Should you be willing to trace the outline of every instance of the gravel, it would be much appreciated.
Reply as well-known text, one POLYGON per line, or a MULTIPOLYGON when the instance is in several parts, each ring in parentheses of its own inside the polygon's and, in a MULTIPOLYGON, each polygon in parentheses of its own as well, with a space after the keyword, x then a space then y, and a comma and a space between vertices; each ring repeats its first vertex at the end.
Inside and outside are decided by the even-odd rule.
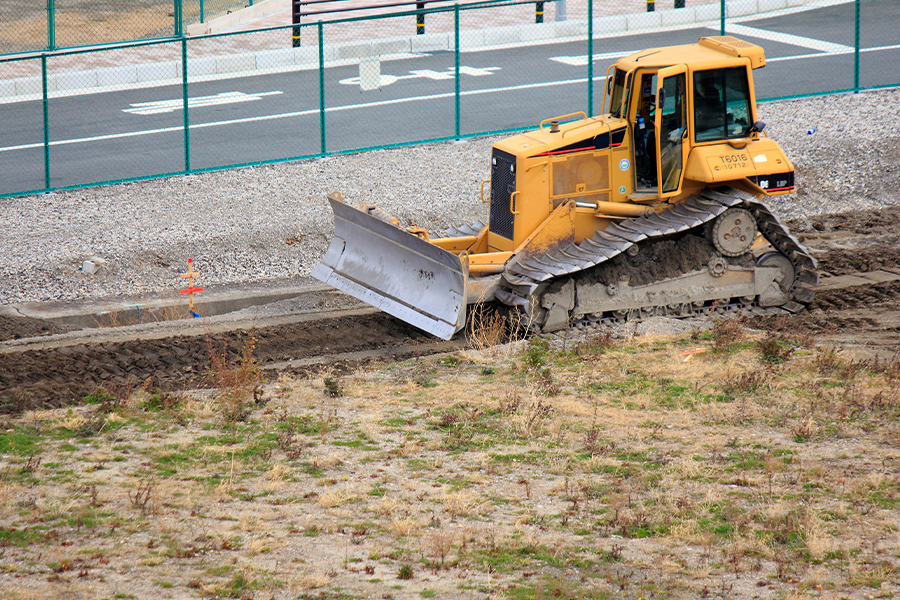
MULTIPOLYGON (((497 138, 477 138, 459 142, 449 142, 123 184, 3 199, 5 226, 0 232, 0 304, 45 301, 126 297, 138 299, 173 293, 184 286, 188 258, 193 258, 198 285, 243 283, 306 276, 326 249, 334 227, 325 195, 338 189, 346 199, 373 202, 408 223, 415 223, 432 231, 487 218, 487 206, 479 200, 480 182, 489 177, 490 146, 497 138), (95 275, 82 271, 83 263, 94 256, 106 261, 95 275)), ((900 186, 900 130, 891 108, 900 102, 900 89, 759 104, 759 117, 768 123, 767 133, 782 146, 795 164, 798 193, 769 199, 769 203, 782 220, 818 214, 897 205, 900 186)))

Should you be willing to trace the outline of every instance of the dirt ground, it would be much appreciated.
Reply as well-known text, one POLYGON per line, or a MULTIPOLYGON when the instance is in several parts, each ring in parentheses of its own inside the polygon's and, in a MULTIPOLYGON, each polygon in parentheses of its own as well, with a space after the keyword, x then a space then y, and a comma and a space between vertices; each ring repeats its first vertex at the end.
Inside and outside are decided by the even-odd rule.
POLYGON ((0 583, 5 598, 300 598, 307 599, 528 598, 789 598, 893 598, 900 592, 900 476, 900 360, 859 362, 833 346, 816 347, 805 333, 784 329, 761 335, 732 320, 707 334, 613 340, 600 334, 577 341, 557 340, 553 349, 541 340, 371 366, 343 376, 327 371, 301 378, 285 374, 259 387, 256 370, 234 363, 211 390, 169 394, 148 388, 94 394, 86 405, 4 417, 0 426, 0 583))

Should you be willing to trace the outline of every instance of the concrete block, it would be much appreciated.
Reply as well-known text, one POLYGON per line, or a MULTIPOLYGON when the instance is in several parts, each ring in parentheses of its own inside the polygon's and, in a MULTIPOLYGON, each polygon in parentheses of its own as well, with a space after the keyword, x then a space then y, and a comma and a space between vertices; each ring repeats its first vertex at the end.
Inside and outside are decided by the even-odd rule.
POLYGON ((771 12, 785 9, 789 6, 787 0, 758 0, 758 7, 760 13, 771 12))
MULTIPOLYGON (((481 29, 482 30, 469 30, 460 32, 460 48, 462 51, 471 50, 476 50, 484 47, 489 43, 485 35, 485 30, 481 29)), ((455 42, 453 37, 448 36, 448 49, 452 50, 455 42)))
POLYGON ((726 3, 726 18, 731 18, 748 15, 757 14, 758 12, 758 5, 757 0, 728 0, 726 3))
POLYGON ((118 86, 138 82, 136 65, 122 65, 122 66, 106 67, 96 69, 97 81, 97 85, 101 87, 118 86))
MULTIPOLYGON (((319 61, 318 46, 300 46, 302 47, 292 48, 293 60, 294 64, 300 66, 312 67, 317 66, 319 61)), ((329 46, 325 46, 324 50, 325 60, 329 61, 329 55, 333 56, 333 49, 329 46)))
POLYGON ((484 41, 487 46, 504 46, 522 43, 521 27, 491 27, 484 29, 484 41))
POLYGON ((395 37, 393 38, 386 38, 372 41, 372 50, 375 56, 389 55, 409 53, 410 49, 409 37, 395 37))
POLYGON ((555 23, 549 22, 550 23, 532 24, 523 25, 519 27, 521 38, 523 42, 537 41, 542 40, 552 39, 556 37, 555 23))
POLYGON ((137 80, 140 82, 168 80, 180 78, 180 61, 167 61, 165 62, 142 64, 137 65, 137 80))
MULTIPOLYGON (((43 94, 42 87, 42 81, 41 77, 27 77, 25 78, 19 78, 11 80, 15 83, 15 95, 36 95, 40 96, 43 94)), ((51 82, 48 78, 48 91, 50 91, 50 84, 56 82, 51 82)))
POLYGON ((380 61, 374 57, 360 59, 359 69, 360 90, 367 91, 377 89, 380 87, 381 76, 380 61))
POLYGON ((257 69, 255 54, 247 53, 249 54, 243 54, 219 56, 216 57, 216 73, 230 73, 252 71, 257 69))
POLYGON ((720 21, 720 6, 717 2, 712 4, 707 4, 694 7, 697 21, 699 23, 714 21, 720 21))
POLYGON ((661 11, 660 14, 663 27, 669 27, 678 26, 695 23, 697 19, 696 11, 694 7, 687 7, 685 8, 661 11))
POLYGON ((659 29, 662 25, 662 20, 659 12, 654 12, 650 13, 640 13, 627 15, 627 31, 637 31, 651 29, 659 29))
MULTIPOLYGON (((433 33, 413 36, 410 39, 410 51, 414 53, 453 50, 455 46, 455 39, 452 33, 433 33)), ((465 47, 466 42, 472 32, 466 31, 460 33, 460 43, 461 47, 465 47)))
MULTIPOLYGON (((212 56, 188 59, 188 78, 202 77, 216 74, 216 57, 212 56)), ((182 66, 180 62, 177 63, 177 76, 182 78, 182 66)))
POLYGON ((337 54, 338 60, 355 59, 365 58, 374 56, 372 42, 351 42, 347 43, 334 44, 337 54))
POLYGON ((594 35, 598 37, 598 33, 604 34, 617 33, 627 31, 627 16, 623 15, 614 15, 612 16, 606 16, 594 19, 593 30, 594 35))
POLYGON ((278 69, 293 66, 294 62, 294 55, 293 48, 282 48, 271 50, 264 50, 256 53, 256 63, 257 69, 263 70, 268 69, 278 69))
MULTIPOLYGON (((587 22, 582 20, 571 20, 573 21, 557 22, 553 23, 555 37, 564 39, 573 37, 582 38, 586 37, 587 31, 587 22)), ((595 29, 595 34, 597 33, 595 29)))
POLYGON ((78 90, 91 88, 95 88, 98 84, 96 71, 90 70, 88 71, 77 71, 66 73, 60 73, 48 76, 48 83, 53 82, 56 90, 61 91, 78 90))
POLYGON ((16 87, 15 80, 9 79, 0 80, 0 98, 7 98, 11 97, 16 96, 16 87))

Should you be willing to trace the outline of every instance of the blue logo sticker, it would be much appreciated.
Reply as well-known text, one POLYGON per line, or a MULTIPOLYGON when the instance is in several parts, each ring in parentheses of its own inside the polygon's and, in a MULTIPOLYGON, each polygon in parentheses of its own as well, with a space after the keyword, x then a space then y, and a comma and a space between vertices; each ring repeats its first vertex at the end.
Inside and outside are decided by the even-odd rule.
POLYGON ((628 159, 622 159, 619 164, 620 170, 625 171, 629 170, 630 164, 630 163, 628 159))
POLYGON ((618 191, 620 192, 618 193, 624 194, 626 191, 626 187, 624 186, 620 186, 618 191))

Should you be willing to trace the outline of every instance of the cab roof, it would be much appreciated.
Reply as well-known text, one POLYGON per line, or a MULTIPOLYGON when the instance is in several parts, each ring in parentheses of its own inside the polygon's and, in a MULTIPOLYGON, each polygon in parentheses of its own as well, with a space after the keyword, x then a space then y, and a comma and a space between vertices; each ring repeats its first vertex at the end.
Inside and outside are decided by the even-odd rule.
POLYGON ((617 61, 617 66, 626 70, 632 70, 639 67, 660 67, 681 64, 688 64, 692 69, 701 67, 699 63, 720 62, 738 58, 748 58, 753 69, 765 66, 764 50, 759 46, 739 39, 732 36, 711 36, 700 38, 696 44, 691 44, 647 49, 632 54, 617 61))

